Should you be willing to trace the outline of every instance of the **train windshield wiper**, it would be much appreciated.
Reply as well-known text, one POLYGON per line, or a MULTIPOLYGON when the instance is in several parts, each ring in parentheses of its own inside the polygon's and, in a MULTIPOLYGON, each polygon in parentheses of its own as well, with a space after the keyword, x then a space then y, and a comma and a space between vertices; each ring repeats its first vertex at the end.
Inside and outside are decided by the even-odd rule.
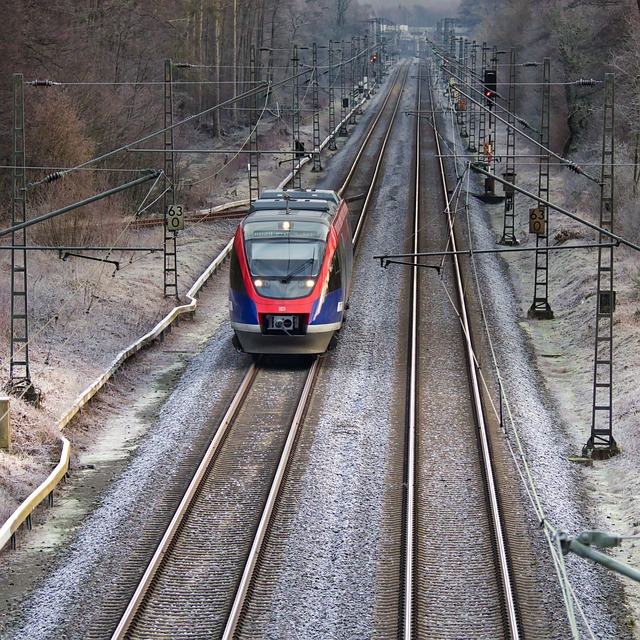
POLYGON ((313 264, 314 260, 313 257, 306 260, 284 277, 281 281, 284 284, 288 284, 294 276, 298 274, 302 271, 309 265, 313 264))

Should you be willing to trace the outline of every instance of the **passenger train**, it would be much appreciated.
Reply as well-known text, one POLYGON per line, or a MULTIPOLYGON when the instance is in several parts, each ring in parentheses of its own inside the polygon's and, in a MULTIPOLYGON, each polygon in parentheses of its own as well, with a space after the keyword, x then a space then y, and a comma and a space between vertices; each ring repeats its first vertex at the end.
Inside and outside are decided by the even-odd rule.
POLYGON ((337 333, 344 322, 351 285, 353 251, 347 204, 332 190, 266 190, 252 205, 249 213, 240 224, 235 235, 230 265, 229 310, 234 346, 240 351, 252 354, 320 354, 335 346, 337 333))

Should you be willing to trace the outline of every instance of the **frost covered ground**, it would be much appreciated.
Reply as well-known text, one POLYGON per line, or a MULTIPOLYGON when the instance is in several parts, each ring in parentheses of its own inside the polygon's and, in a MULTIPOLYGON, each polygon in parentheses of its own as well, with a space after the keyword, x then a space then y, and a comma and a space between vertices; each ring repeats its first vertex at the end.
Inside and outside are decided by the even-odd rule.
MULTIPOLYGON (((506 380, 508 397, 546 513, 553 525, 575 534, 584 528, 595 528, 620 536, 635 536, 640 532, 639 483, 640 442, 635 425, 638 410, 637 387, 639 346, 635 254, 618 249, 616 262, 617 302, 615 332, 614 433, 621 450, 620 456, 588 466, 567 462, 568 457, 579 455, 589 434, 592 392, 594 303, 596 262, 593 251, 555 251, 550 258, 550 302, 556 318, 551 321, 528 321, 526 312, 532 300, 532 253, 486 258, 478 267, 501 372, 506 380)), ((91 283, 83 288, 62 330, 49 329, 48 339, 34 350, 34 379, 45 391, 45 413, 52 421, 89 381, 94 379, 115 354, 146 329, 150 321, 163 315, 165 303, 158 303, 159 276, 141 272, 144 261, 138 261, 113 277, 111 272, 94 273, 88 281, 81 266, 72 267, 72 279, 91 283), (101 340, 94 339, 99 324, 101 340)), ((48 638, 82 602, 82 581, 93 569, 87 550, 103 544, 116 546, 117 523, 110 527, 104 517, 122 518, 128 503, 115 501, 116 509, 98 511, 92 521, 98 539, 85 531, 66 552, 69 563, 50 576, 41 592, 34 594, 20 637, 48 638), (62 585, 79 585, 65 590, 62 585)), ((610 593, 619 594, 609 575, 580 559, 569 557, 567 563, 577 597, 597 638, 628 638, 619 622, 623 603, 610 601, 610 593)), ((360 390, 373 371, 357 357, 369 348, 388 367, 394 353, 377 351, 373 337, 347 328, 337 363, 355 376, 352 390, 342 389, 346 397, 374 408, 389 401, 381 393, 368 404, 360 390)), ((182 276, 184 281, 194 280, 229 235, 231 226, 215 229, 202 225, 184 234, 179 253, 183 257, 182 276)), ((200 389, 191 382, 216 377, 216 371, 232 372, 237 355, 228 355, 223 316, 214 313, 216 325, 222 332, 189 367, 182 397, 200 389)), ((468 201, 474 246, 495 246, 502 230, 502 205, 481 205, 472 198, 468 201)), ((336 637, 341 619, 325 619, 321 608, 300 620, 300 628, 319 637, 336 637)), ((553 216, 551 234, 574 235, 581 242, 594 237, 576 222, 553 216)), ((371 602, 363 592, 361 607, 349 612, 349 630, 366 635, 365 615, 371 602)), ((640 548, 630 539, 614 554, 640 569, 640 548)), ((622 580, 634 620, 640 613, 640 593, 634 582, 622 580)), ((321 485, 310 492, 341 496, 341 509, 354 497, 342 486, 321 485)), ((361 307, 366 312, 382 279, 377 279, 372 290, 365 276, 355 288, 364 291, 361 307)), ((563 194, 561 175, 554 176, 552 196, 570 210, 571 194, 563 194)), ((531 246, 526 215, 518 215, 517 236, 523 246, 531 246)), ((20 580, 10 569, 15 557, 6 551, 0 561, 4 580, 20 580)), ((18 456, 13 473, 26 474, 30 464, 27 454, 18 456)), ((538 175, 521 170, 518 174, 530 190, 538 175)), ((163 456, 162 429, 156 454, 152 442, 142 453, 163 456)), ((101 429, 97 449, 114 445, 101 429)), ((79 443, 91 450, 92 434, 77 435, 79 443)), ((53 269, 54 258, 43 260, 41 274, 53 269)), ((135 481, 124 480, 120 490, 126 495, 135 481)), ((224 305, 225 294, 210 293, 218 305, 224 305)), ((39 527, 33 539, 41 543, 46 527, 39 527)), ((517 200, 517 212, 528 211, 528 202, 517 200)), ((402 187, 401 181, 386 186, 390 194, 402 187)), ((273 623, 283 631, 292 618, 273 623)), ((11 469, 7 454, 1 454, 0 463, 11 469)), ((277 183, 277 175, 263 176, 264 187, 270 179, 277 183)), ((95 425, 108 424, 98 413, 95 425)), ((354 574, 344 557, 346 575, 354 574)), ((375 278, 371 264, 363 272, 375 278)), ((295 598, 305 597, 303 583, 295 598)), ((333 374, 344 381, 341 368, 333 374)), ((24 409, 32 421, 36 419, 30 410, 24 409)), ((344 473, 352 467, 344 460, 344 473)), ((176 424, 166 415, 167 425, 176 424)), ((471 180, 470 191, 478 189, 471 180)), ((387 280, 393 287, 394 275, 387 280)))

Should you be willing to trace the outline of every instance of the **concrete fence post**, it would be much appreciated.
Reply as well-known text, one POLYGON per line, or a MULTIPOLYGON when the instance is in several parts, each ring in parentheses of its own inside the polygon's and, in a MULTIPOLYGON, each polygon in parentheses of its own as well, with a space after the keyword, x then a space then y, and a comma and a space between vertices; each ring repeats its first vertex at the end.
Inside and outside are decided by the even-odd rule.
POLYGON ((5 396, 0 396, 0 449, 10 449, 11 442, 10 419, 10 398, 5 396))

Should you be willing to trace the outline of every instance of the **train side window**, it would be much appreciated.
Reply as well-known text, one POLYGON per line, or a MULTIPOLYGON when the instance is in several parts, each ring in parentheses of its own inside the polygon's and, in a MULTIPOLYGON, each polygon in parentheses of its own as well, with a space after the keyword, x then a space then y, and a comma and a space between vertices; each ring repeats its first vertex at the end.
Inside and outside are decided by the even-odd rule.
POLYGON ((237 291, 244 291, 246 288, 242 276, 241 266, 237 252, 232 246, 230 258, 230 284, 231 288, 237 291))
POLYGON ((328 292, 334 291, 338 289, 342 286, 341 279, 341 269, 340 252, 336 251, 333 258, 330 268, 328 287, 328 292))

